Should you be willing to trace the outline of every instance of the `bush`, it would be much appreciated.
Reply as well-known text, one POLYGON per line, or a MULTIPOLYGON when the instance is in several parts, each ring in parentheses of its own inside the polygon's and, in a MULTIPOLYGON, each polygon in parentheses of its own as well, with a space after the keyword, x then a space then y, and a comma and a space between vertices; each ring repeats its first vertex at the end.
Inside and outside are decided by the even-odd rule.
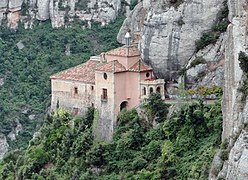
POLYGON ((200 40, 196 41, 196 50, 198 51, 209 45, 213 43, 216 43, 219 37, 220 36, 216 33, 212 32, 206 32, 208 33, 203 33, 202 38, 201 36, 200 40))
POLYGON ((247 73, 248 71, 248 57, 245 52, 240 51, 238 61, 239 59, 239 65, 241 69, 242 69, 244 73, 247 73))
POLYGON ((194 67, 200 64, 206 64, 206 60, 201 56, 200 56, 198 57, 197 57, 191 62, 190 67, 194 67))
POLYGON ((130 10, 133 10, 136 5, 138 4, 138 0, 131 0, 130 5, 130 10))

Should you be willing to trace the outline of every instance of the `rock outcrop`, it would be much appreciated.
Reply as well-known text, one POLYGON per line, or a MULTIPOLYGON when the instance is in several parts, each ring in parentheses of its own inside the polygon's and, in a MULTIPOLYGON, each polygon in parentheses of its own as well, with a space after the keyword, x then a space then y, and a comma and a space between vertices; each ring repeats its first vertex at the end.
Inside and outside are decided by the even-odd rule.
POLYGON ((239 131, 239 127, 243 124, 242 111, 241 107, 242 107, 240 100, 241 93, 238 89, 242 86, 242 75, 243 73, 239 66, 239 54, 241 51, 246 52, 247 50, 247 14, 246 5, 247 7, 246 1, 233 1, 229 0, 229 4, 230 10, 229 19, 231 23, 228 28, 227 33, 227 38, 225 60, 226 58, 225 65, 225 88, 223 100, 223 109, 222 107, 224 119, 223 132, 222 138, 224 139, 239 131))
MULTIPOLYGON (((239 54, 241 51, 248 54, 247 42, 248 18, 248 2, 244 0, 228 0, 229 12, 229 19, 231 23, 228 27, 227 32, 227 38, 225 54, 225 73, 224 92, 222 104, 223 118, 223 129, 222 138, 223 142, 227 141, 228 145, 225 151, 226 151, 227 161, 224 157, 225 162, 223 163, 223 167, 219 174, 211 171, 209 179, 224 179, 228 180, 239 179, 248 179, 248 169, 247 171, 248 163, 248 133, 247 129, 248 119, 248 105, 247 96, 245 101, 243 93, 241 90, 244 85, 245 74, 244 74, 239 65, 239 54)), ((213 161, 213 166, 215 164, 213 161)))
POLYGON ((19 21, 25 22, 25 28, 31 28, 35 20, 44 21, 50 19, 53 27, 57 27, 66 26, 70 22, 78 19, 90 22, 93 21, 102 23, 103 25, 115 19, 119 14, 124 12, 129 9, 130 4, 129 0, 126 1, 116 0, 57 0, 1 0, 0 5, 0 25, 5 23, 11 28, 16 29, 19 21))
MULTIPOLYGON (((157 1, 147 0, 143 0, 138 4, 125 21, 118 35, 118 40, 121 42, 127 29, 130 28, 132 32, 140 31, 142 37, 140 41, 140 47, 143 59, 154 68, 157 76, 169 79, 175 78, 177 75, 179 70, 186 66, 188 62, 196 52, 195 42, 202 36, 203 32, 209 31, 216 20, 219 12, 223 6, 224 0, 214 0, 204 1, 200 0, 192 1, 188 0, 184 1, 169 1, 161 0, 157 1)), ((211 61, 213 61, 217 55, 211 54, 211 61)))
POLYGON ((1 134, 0 135, 0 161, 2 159, 4 155, 8 150, 9 145, 8 144, 5 136, 1 134))

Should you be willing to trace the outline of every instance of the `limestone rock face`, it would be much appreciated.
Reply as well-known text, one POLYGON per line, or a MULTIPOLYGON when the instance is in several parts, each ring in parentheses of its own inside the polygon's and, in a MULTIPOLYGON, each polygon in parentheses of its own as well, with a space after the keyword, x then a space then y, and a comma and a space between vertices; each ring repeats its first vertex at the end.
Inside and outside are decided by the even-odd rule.
MULTIPOLYGON (((44 21, 48 19, 49 19, 50 15, 49 12, 49 8, 50 0, 37 0, 37 3, 38 11, 36 15, 36 18, 39 20, 44 21)), ((51 2, 53 2, 52 0, 51 2)))
POLYGON ((8 150, 9 145, 8 144, 5 136, 1 134, 0 135, 0 161, 2 159, 4 155, 8 150))
POLYGON ((8 26, 14 29, 16 29, 17 26, 20 19, 20 12, 23 1, 24 0, 2 0, 0 3, 0 26, 2 23, 3 19, 7 19, 8 21, 8 26), (5 13, 8 12, 6 17, 5 13))
POLYGON ((229 180, 238 179, 242 180, 243 179, 248 179, 248 137, 248 131, 244 130, 243 130, 234 145, 234 146, 231 151, 229 157, 227 173, 225 179, 229 180))
POLYGON ((120 13, 125 12, 125 9, 129 9, 129 1, 113 0, 57 0, 1 0, 0 5, 0 26, 3 22, 3 20, 7 20, 7 25, 11 28, 16 29, 19 21, 25 22, 25 28, 32 28, 33 22, 35 20, 45 21, 50 19, 53 27, 57 27, 66 26, 70 22, 76 19, 92 22, 91 21, 99 22, 104 25, 115 19, 120 13))
POLYGON ((130 13, 119 33, 118 40, 121 41, 124 37, 124 31, 129 28, 134 31, 140 31, 142 36, 140 43, 141 54, 143 59, 154 68, 157 76, 170 79, 176 75, 179 69, 186 65, 195 52, 195 41, 199 39, 204 31, 210 30, 217 17, 217 14, 223 5, 223 0, 213 0, 203 1, 199 0, 193 1, 189 0, 183 1, 179 5, 168 1, 158 0, 160 1, 144 0, 130 13))
POLYGON ((188 62, 186 67, 187 71, 186 72, 187 78, 187 82, 191 84, 193 84, 193 86, 200 86, 198 85, 211 87, 214 86, 223 86, 224 84, 224 65, 225 57, 224 57, 226 42, 226 35, 227 34, 223 33, 215 44, 211 44, 194 54, 188 62), (197 67, 192 67, 192 64, 196 64, 196 62, 198 62, 196 66, 197 67), (200 68, 200 67, 204 67, 205 68, 200 68))
POLYGON ((247 17, 246 10, 245 6, 247 6, 247 2, 243 1, 242 5, 236 3, 241 1, 234 1, 230 0, 229 3, 230 9, 231 9, 229 17, 231 22, 232 22, 229 26, 227 32, 227 38, 225 58, 225 87, 223 99, 222 109, 224 118, 223 127, 223 132, 222 137, 223 139, 227 138, 238 131, 240 126, 243 122, 242 121, 242 115, 241 117, 242 112, 240 100, 241 92, 237 89, 242 86, 242 75, 243 73, 239 66, 239 62, 238 59, 240 51, 247 52, 247 17), (239 9, 233 9, 234 7, 239 9))
POLYGON ((9 2, 8 6, 10 11, 16 11, 21 10, 21 5, 22 7, 23 0, 9 0, 9 2))
POLYGON ((16 122, 15 120, 16 126, 12 128, 12 130, 8 135, 8 139, 9 137, 11 141, 16 140, 16 138, 21 131, 23 130, 23 126, 22 125, 19 121, 20 120, 16 120, 16 122))
POLYGON ((224 179, 229 180, 238 179, 242 180, 244 179, 248 179, 248 169, 247 171, 248 163, 248 133, 247 129, 248 117, 248 103, 247 98, 245 102, 241 101, 242 93, 240 90, 243 85, 244 76, 242 71, 239 66, 239 53, 242 51, 248 54, 247 47, 247 28, 248 16, 247 12, 248 2, 244 0, 228 0, 229 12, 229 19, 231 23, 228 27, 227 31, 227 35, 225 51, 225 58, 224 91, 223 99, 222 103, 223 121, 223 127, 222 140, 227 139, 228 145, 228 151, 230 151, 228 159, 223 164, 223 168, 217 176, 212 174, 208 177, 213 180, 218 179, 224 179))

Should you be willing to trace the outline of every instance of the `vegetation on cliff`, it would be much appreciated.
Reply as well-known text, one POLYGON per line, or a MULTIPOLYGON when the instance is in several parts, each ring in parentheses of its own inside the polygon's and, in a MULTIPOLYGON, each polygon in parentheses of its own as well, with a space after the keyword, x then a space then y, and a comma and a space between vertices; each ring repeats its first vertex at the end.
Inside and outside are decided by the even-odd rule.
POLYGON ((223 6, 220 11, 217 15, 216 21, 213 25, 210 31, 203 33, 201 38, 195 43, 196 47, 196 51, 198 51, 202 49, 208 45, 214 43, 216 43, 219 38, 221 34, 222 33, 226 31, 227 27, 230 22, 229 23, 228 16, 229 12, 227 0, 226 0, 223 2, 223 6))
POLYGON ((117 127, 112 142, 100 142, 93 139, 92 132, 92 125, 94 121, 94 109, 90 108, 86 114, 82 117, 77 117, 73 118, 71 114, 61 109, 55 112, 51 117, 47 117, 45 123, 30 142, 27 150, 18 150, 10 152, 6 155, 0 167, 0 179, 96 179, 100 177, 103 179, 207 179, 209 167, 213 157, 220 143, 222 117, 220 103, 212 105, 205 105, 201 102, 182 105, 180 109, 174 111, 169 118, 164 117, 168 113, 167 107, 160 99, 159 94, 153 94, 144 107, 154 118, 154 113, 153 109, 159 109, 155 119, 160 123, 154 129, 148 121, 140 117, 135 109, 129 111, 123 110, 118 117, 117 127))
POLYGON ((50 100, 50 85, 49 76, 54 73, 73 66, 82 63, 92 55, 96 55, 102 52, 119 46, 115 38, 124 19, 119 17, 115 22, 103 28, 98 24, 93 24, 91 29, 83 29, 83 24, 77 23, 66 29, 60 28, 53 30, 49 22, 45 22, 35 25, 33 29, 24 29, 21 25, 17 32, 13 32, 6 28, 0 26, 0 80, 4 82, 0 87, 0 132, 7 136, 20 122, 23 129, 15 141, 9 141, 11 147, 21 147, 26 145, 43 120, 43 117, 49 106, 50 100))
POLYGON ((242 93, 241 98, 241 102, 243 107, 244 106, 248 95, 248 57, 245 52, 241 51, 239 54, 239 59, 238 57, 239 63, 239 65, 242 71, 244 72, 243 77, 243 81, 241 85, 238 90, 242 93))

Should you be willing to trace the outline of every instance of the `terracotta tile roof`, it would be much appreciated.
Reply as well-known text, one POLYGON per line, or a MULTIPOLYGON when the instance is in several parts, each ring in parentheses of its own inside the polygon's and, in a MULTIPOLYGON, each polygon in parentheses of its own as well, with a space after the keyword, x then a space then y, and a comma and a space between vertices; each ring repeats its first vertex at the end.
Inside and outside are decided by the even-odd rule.
MULTIPOLYGON (((127 56, 127 48, 128 47, 124 46, 116 49, 114 49, 105 53, 108 55, 123 56, 127 56)), ((140 53, 137 47, 138 46, 132 45, 134 46, 130 46, 128 52, 128 56, 136 56, 140 55, 140 53)))
POLYGON ((140 60, 138 62, 133 65, 133 66, 129 68, 129 71, 148 71, 153 69, 149 66, 145 64, 140 60))
POLYGON ((98 63, 99 65, 99 61, 91 60, 86 61, 88 62, 79 65, 60 72, 51 76, 50 78, 53 79, 69 80, 85 82, 85 83, 89 83, 94 84, 95 82, 95 72, 94 70, 97 65, 98 63))
POLYGON ((126 68, 120 63, 116 60, 112 61, 102 64, 99 64, 98 68, 97 66, 95 70, 99 71, 112 72, 121 72, 126 71, 126 68))

